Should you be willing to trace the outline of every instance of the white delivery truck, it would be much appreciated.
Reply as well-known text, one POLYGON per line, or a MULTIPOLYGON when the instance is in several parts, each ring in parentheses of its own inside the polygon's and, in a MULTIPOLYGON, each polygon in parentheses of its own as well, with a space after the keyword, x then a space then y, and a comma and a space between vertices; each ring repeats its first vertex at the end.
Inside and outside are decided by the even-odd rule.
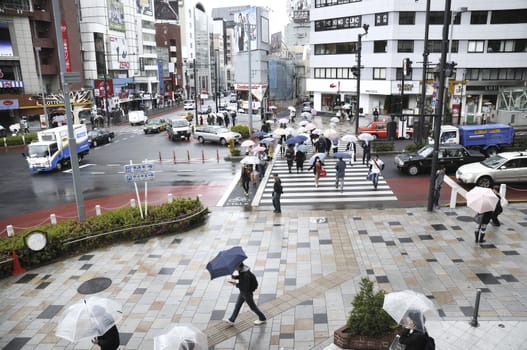
POLYGON ((132 126, 138 124, 144 124, 145 122, 148 118, 147 117, 142 110, 138 110, 136 111, 129 111, 128 116, 129 122, 132 126))
MULTIPOLYGON (((50 129, 41 131, 37 133, 38 141, 28 145, 27 150, 27 154, 23 154, 27 161, 30 172, 48 172, 56 169, 60 170, 70 165, 70 158, 71 152, 69 144, 68 131, 68 126, 65 125, 50 129)), ((80 160, 89 153, 89 146, 87 129, 85 124, 73 124, 76 146, 76 151, 80 160)))

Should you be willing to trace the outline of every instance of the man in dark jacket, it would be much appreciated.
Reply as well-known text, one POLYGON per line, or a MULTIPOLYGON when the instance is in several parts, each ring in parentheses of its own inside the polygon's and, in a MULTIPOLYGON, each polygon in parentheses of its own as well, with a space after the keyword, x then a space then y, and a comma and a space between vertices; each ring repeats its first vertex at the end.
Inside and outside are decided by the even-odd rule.
POLYGON ((343 160, 343 158, 339 158, 337 162, 335 167, 336 171, 336 181, 335 186, 338 190, 340 184, 340 192, 343 193, 344 180, 345 174, 346 164, 343 160))
POLYGON ((239 289, 240 293, 237 299, 235 307, 232 314, 226 321, 231 325, 233 325, 237 317, 244 302, 246 302, 252 311, 257 314, 258 320, 253 321, 255 325, 260 325, 266 322, 266 317, 259 309, 256 305, 253 298, 253 291, 251 287, 251 274, 249 267, 241 263, 238 268, 238 275, 231 275, 232 279, 228 282, 234 285, 239 289))
POLYGON ((120 341, 118 329, 114 324, 106 333, 101 336, 96 337, 92 339, 92 343, 100 346, 101 350, 114 350, 118 349, 120 345, 120 341))
POLYGON ((283 189, 281 184, 281 180, 276 172, 273 175, 274 181, 272 197, 272 201, 274 209, 274 213, 281 213, 281 206, 280 199, 282 192, 283 194, 283 189))

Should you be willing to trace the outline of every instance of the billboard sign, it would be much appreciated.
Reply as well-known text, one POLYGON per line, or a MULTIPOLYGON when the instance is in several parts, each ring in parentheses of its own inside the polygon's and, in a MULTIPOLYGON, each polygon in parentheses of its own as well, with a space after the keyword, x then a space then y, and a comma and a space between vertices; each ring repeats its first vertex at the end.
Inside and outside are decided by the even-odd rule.
POLYGON ((236 14, 234 19, 235 23, 236 34, 235 39, 235 51, 239 52, 243 52, 248 50, 249 45, 248 40, 250 40, 251 50, 257 49, 257 33, 256 10, 255 6, 242 10, 236 14))

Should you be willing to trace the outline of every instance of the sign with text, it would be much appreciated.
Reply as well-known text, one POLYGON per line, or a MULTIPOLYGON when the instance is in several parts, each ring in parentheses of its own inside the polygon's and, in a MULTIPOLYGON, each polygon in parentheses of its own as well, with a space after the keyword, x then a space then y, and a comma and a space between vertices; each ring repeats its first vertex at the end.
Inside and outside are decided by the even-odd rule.
POLYGON ((154 180, 155 176, 154 169, 154 164, 128 164, 123 167, 125 174, 125 179, 128 183, 132 182, 145 181, 149 181, 154 180))

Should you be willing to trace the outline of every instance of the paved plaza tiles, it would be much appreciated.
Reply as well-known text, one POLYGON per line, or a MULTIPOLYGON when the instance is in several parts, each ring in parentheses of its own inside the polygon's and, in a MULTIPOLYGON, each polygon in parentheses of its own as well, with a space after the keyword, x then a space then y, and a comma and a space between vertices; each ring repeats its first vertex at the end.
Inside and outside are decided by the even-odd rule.
POLYGON ((527 285, 526 254, 527 206, 516 202, 505 209, 500 227, 489 227, 486 244, 475 244, 473 240, 473 212, 467 207, 445 208, 429 213, 425 208, 384 208, 328 210, 306 210, 284 205, 282 215, 273 214, 271 207, 209 207, 212 213, 205 224, 188 232, 168 235, 138 242, 123 243, 64 260, 2 280, 0 287, 0 349, 92 349, 89 339, 75 344, 54 336, 56 326, 67 307, 86 296, 77 292, 82 283, 95 278, 105 277, 112 283, 96 295, 114 299, 123 305, 123 318, 118 324, 123 349, 153 349, 153 338, 175 323, 190 323, 207 333, 210 349, 334 349, 332 342, 333 331, 344 324, 361 277, 367 276, 388 292, 412 289, 428 296, 438 308, 440 317, 428 322, 429 333, 436 339, 437 349, 527 349, 527 285), (256 316, 245 305, 233 328, 223 321, 232 312, 238 292, 225 278, 211 280, 205 265, 218 251, 236 245, 241 245, 248 255, 246 262, 259 278, 260 286, 256 293, 257 303, 269 319, 263 326, 253 326, 256 316), (478 288, 482 290, 479 314, 479 327, 470 327, 478 288))

